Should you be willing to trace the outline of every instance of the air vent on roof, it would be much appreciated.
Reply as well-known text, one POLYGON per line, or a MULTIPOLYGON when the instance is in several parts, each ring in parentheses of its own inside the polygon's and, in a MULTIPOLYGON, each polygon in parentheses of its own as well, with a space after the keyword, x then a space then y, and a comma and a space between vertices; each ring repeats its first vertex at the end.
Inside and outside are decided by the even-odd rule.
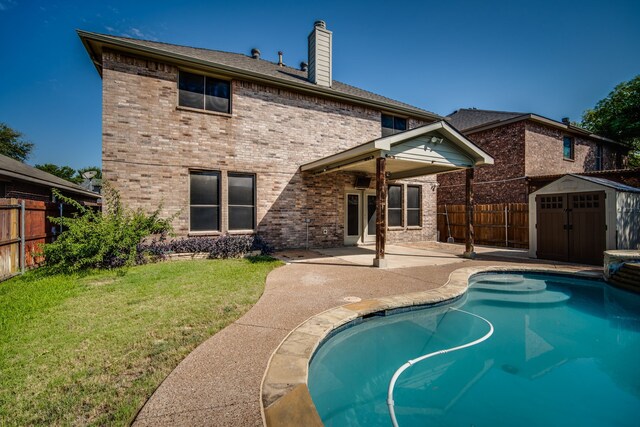
POLYGON ((307 71, 308 69, 308 64, 305 62, 303 60, 300 64, 300 70, 303 71, 307 71))
POLYGON ((282 51, 278 51, 278 57, 279 57, 278 61, 278 65, 282 67, 284 66, 283 59, 283 53, 282 51))
POLYGON ((254 48, 251 50, 251 54, 252 58, 257 59, 259 59, 261 54, 260 50, 256 48, 254 48))

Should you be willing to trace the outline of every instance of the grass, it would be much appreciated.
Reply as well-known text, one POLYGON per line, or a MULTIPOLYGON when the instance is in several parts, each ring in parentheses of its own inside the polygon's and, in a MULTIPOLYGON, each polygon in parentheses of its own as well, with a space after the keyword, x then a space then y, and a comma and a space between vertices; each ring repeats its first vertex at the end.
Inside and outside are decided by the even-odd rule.
POLYGON ((272 259, 259 258, 251 260, 209 260, 163 263, 134 267, 125 271, 95 272, 82 275, 50 275, 37 271, 0 283, 0 424, 31 425, 35 424, 86 425, 127 424, 155 389, 179 362, 200 343, 238 318, 254 304, 263 292, 266 275, 281 263, 272 259))

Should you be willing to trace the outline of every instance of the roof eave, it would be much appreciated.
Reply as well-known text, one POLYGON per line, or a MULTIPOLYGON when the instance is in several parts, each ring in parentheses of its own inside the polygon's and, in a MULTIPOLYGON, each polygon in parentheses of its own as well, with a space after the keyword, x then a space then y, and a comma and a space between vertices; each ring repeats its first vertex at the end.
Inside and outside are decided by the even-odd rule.
POLYGON ((510 124, 525 120, 530 120, 541 123, 569 132, 577 133, 593 139, 597 139, 606 142, 616 144, 621 146, 625 146, 625 144, 590 132, 582 128, 576 126, 564 124, 537 114, 524 114, 519 116, 504 120, 494 121, 464 129, 462 132, 466 134, 471 134, 510 124))
POLYGON ((265 82, 276 86, 295 89, 297 91, 312 94, 320 94, 331 99, 346 100, 357 104, 374 107, 394 113, 432 120, 442 120, 441 116, 420 110, 367 99, 353 95, 335 92, 320 86, 311 87, 304 84, 300 84, 229 66, 174 53, 170 53, 157 49, 132 43, 122 40, 117 40, 103 35, 77 30, 78 34, 82 41, 99 73, 102 77, 102 67, 100 59, 91 45, 90 41, 103 45, 108 44, 133 53, 141 53, 159 59, 169 59, 182 64, 197 65, 233 77, 252 81, 265 82))
POLYGON ((65 191, 70 192, 97 199, 101 198, 101 195, 87 190, 76 188, 71 185, 66 185, 52 182, 37 178, 32 177, 18 173, 2 169, 0 169, 0 174, 14 179, 17 179, 29 182, 46 187, 59 189, 65 191))

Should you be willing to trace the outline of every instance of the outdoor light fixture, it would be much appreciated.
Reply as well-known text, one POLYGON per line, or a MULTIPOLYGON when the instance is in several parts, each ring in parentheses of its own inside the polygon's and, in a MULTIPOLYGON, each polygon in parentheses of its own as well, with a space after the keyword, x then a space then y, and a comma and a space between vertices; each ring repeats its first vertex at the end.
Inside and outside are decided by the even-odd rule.
POLYGON ((430 140, 431 143, 438 144, 443 142, 443 138, 435 136, 432 136, 430 140))

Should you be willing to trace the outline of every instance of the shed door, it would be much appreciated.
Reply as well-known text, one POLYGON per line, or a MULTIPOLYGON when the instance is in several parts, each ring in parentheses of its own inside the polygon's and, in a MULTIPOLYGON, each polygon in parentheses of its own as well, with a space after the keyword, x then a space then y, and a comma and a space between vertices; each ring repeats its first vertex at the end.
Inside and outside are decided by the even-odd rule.
POLYGON ((589 264, 602 264, 603 260, 603 252, 606 246, 605 192, 595 192, 593 193, 573 193, 568 195, 569 252, 569 262, 589 264))
POLYGON ((540 195, 536 197, 537 229, 537 258, 565 261, 568 261, 569 257, 568 248, 567 221, 567 215, 566 208, 567 202, 566 195, 562 194, 557 194, 553 195, 540 195))

